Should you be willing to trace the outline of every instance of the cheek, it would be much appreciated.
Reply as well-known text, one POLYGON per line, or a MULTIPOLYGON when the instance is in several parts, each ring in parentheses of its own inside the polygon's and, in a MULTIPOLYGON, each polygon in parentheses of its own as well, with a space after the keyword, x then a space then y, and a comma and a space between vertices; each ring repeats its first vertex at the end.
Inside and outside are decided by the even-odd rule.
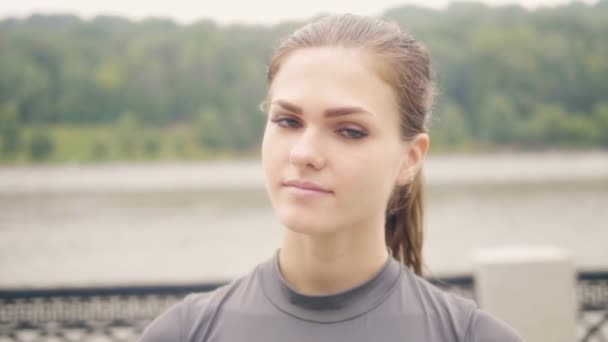
POLYGON ((273 143, 272 135, 267 126, 264 132, 262 143, 261 156, 263 169, 266 177, 268 177, 271 172, 272 168, 272 164, 276 161, 273 160, 276 159, 276 152, 272 149, 277 145, 273 143))
POLYGON ((330 155, 334 156, 334 163, 339 165, 343 172, 346 178, 355 178, 349 181, 357 181, 365 183, 377 183, 388 177, 392 177, 395 163, 394 158, 393 148, 385 143, 375 142, 367 145, 355 146, 347 150, 343 148, 335 151, 330 155))
POLYGON ((365 203, 375 202, 376 203, 388 195, 392 189, 395 179, 395 161, 391 152, 391 148, 384 145, 377 144, 377 145, 347 153, 337 154, 339 157, 334 163, 336 170, 336 180, 340 182, 340 188, 352 198, 365 203))
POLYGON ((286 158, 285 145, 277 136, 275 131, 273 133, 273 127, 267 126, 264 132, 261 149, 261 155, 263 171, 267 182, 271 182, 273 184, 278 181, 278 177, 280 177, 279 168, 282 162, 286 158))

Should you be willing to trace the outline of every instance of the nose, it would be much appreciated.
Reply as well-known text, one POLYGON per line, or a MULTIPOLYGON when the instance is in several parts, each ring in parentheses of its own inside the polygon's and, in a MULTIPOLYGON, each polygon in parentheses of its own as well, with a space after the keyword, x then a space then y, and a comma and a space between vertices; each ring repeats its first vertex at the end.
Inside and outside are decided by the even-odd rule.
POLYGON ((305 169, 306 168, 311 167, 315 169, 321 169, 325 164, 324 147, 320 137, 312 130, 308 129, 296 138, 295 142, 291 148, 289 157, 291 163, 299 168, 305 169))

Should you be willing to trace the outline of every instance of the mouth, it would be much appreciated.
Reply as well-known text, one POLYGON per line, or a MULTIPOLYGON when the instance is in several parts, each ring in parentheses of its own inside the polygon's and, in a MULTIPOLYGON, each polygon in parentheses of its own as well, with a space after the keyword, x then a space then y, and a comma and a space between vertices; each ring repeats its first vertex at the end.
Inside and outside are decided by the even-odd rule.
POLYGON ((313 182, 304 181, 300 180, 290 180, 282 183, 282 185, 286 187, 298 190, 303 193, 332 193, 332 191, 320 185, 313 182))

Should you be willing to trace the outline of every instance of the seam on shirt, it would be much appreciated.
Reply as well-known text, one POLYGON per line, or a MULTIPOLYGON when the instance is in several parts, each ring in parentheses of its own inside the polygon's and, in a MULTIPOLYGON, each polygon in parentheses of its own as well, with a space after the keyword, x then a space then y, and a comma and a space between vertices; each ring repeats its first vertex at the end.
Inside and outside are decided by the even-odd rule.
POLYGON ((211 300, 214 299, 212 295, 208 304, 208 309, 212 309, 212 316, 209 321, 207 328, 204 332, 204 334, 201 341, 207 341, 212 326, 224 303, 239 286, 242 282, 243 277, 236 279, 227 285, 225 289, 223 294, 218 290, 215 295, 221 295, 219 303, 214 308, 211 304, 211 300))
POLYGON ((181 342, 185 342, 184 334, 185 326, 186 328, 184 317, 184 310, 187 310, 190 300, 193 296, 195 294, 191 293, 184 298, 183 302, 183 306, 180 307, 179 314, 179 324, 181 328, 179 330, 179 341, 181 342))
POLYGON ((471 336, 471 331, 474 318, 477 311, 477 308, 473 308, 473 310, 471 310, 471 314, 469 318, 468 323, 466 327, 464 339, 464 342, 475 342, 474 340, 470 339, 472 335, 471 336))
POLYGON ((354 316, 334 321, 325 322, 312 319, 303 318, 284 310, 279 306, 271 300, 263 283, 263 279, 259 280, 262 282, 261 285, 262 291, 266 300, 274 307, 281 312, 285 314, 298 320, 307 322, 311 323, 322 324, 335 324, 355 319, 368 313, 376 309, 385 302, 396 289, 401 282, 405 272, 401 267, 398 276, 387 293, 373 306, 368 310, 364 312, 354 316))

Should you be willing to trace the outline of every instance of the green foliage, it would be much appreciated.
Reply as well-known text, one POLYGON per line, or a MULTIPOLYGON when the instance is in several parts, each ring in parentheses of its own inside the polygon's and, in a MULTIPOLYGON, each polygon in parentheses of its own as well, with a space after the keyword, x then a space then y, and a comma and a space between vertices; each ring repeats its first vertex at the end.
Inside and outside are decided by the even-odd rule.
POLYGON ((461 109, 457 104, 451 103, 447 103, 440 107, 430 126, 431 146, 434 150, 455 150, 461 148, 466 140, 468 135, 467 129, 465 123, 465 116, 461 109))
POLYGON ((587 147, 595 143, 597 140, 599 132, 596 127, 588 116, 579 113, 567 114, 559 105, 540 105, 528 127, 530 131, 528 135, 534 139, 532 142, 538 144, 542 143, 549 144, 556 146, 578 146, 587 147))
POLYGON ((153 158, 156 157, 160 149, 160 141, 158 137, 153 135, 148 135, 143 142, 143 150, 145 154, 145 156, 149 158, 153 158))
MULTIPOLYGON (((303 23, 289 22, 270 27, 241 25, 219 26, 207 19, 184 27, 164 19, 150 19, 134 22, 119 17, 103 16, 88 20, 66 15, 37 15, 22 19, 0 20, 0 162, 36 160, 65 161, 177 158, 202 158, 227 153, 250 153, 259 145, 265 121, 257 112, 258 104, 265 96, 265 71, 278 40, 303 23), (48 135, 35 131, 41 125, 47 126, 48 135)), ((592 5, 578 3, 529 11, 517 6, 490 7, 475 3, 455 3, 443 10, 406 6, 389 9, 381 16, 395 21, 429 47, 441 99, 430 127, 432 148, 439 151, 467 150, 491 147, 541 148, 551 146, 570 148, 608 147, 608 25, 608 6, 602 1, 592 5)))
POLYGON ((17 154, 18 153, 22 143, 21 134, 17 117, 18 111, 14 102, 9 102, 2 108, 0 108, 0 156, 9 159, 14 159, 17 154))
POLYGON ((197 136, 198 143, 204 148, 215 150, 227 145, 227 138, 225 132, 222 131, 220 121, 221 118, 214 109, 207 108, 202 110, 199 115, 196 122, 197 136))
POLYGON ((598 103, 594 109, 592 121, 595 123, 598 133, 598 137, 600 144, 604 147, 608 147, 608 99, 607 102, 602 102, 598 103))
POLYGON ((115 129, 116 133, 116 138, 118 142, 121 154, 127 158, 132 159, 135 155, 136 145, 136 141, 135 134, 138 128, 136 117, 133 113, 128 111, 123 113, 117 120, 115 129))
POLYGON ((103 141, 98 140, 94 141, 91 147, 91 160, 96 161, 100 161, 105 160, 108 158, 109 154, 109 150, 108 145, 103 141))
POLYGON ((522 128, 521 125, 522 120, 518 115, 511 102, 506 97, 496 94, 492 94, 485 99, 486 100, 481 107, 482 108, 479 119, 479 127, 481 132, 476 135, 486 142, 492 142, 496 144, 511 144, 517 142, 518 135, 522 128))
POLYGON ((52 153, 55 147, 54 143, 51 137, 44 133, 40 132, 36 132, 31 139, 29 150, 30 155, 33 161, 37 162, 47 160, 52 153))

